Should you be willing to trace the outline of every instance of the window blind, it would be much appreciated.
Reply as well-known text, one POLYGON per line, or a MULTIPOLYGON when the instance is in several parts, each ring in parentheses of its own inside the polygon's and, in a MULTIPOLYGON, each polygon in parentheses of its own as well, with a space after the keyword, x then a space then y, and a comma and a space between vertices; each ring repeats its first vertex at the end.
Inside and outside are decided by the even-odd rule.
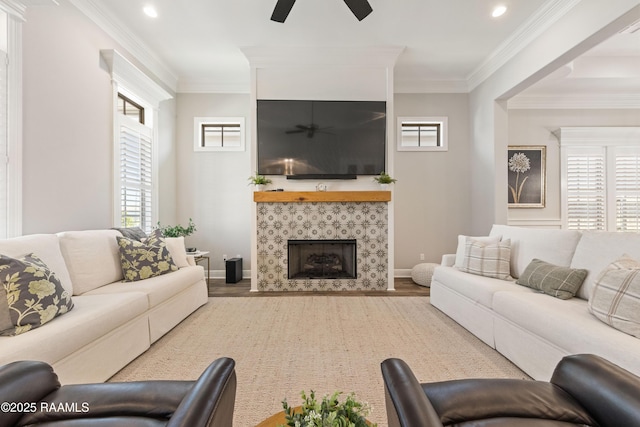
POLYGON ((640 230, 640 152, 636 149, 620 148, 616 150, 615 161, 615 189, 616 211, 616 231, 631 231, 636 232, 640 230))
POLYGON ((565 167, 566 167, 566 225, 569 229, 592 230, 604 230, 606 226, 606 188, 605 165, 605 155, 603 150, 594 152, 574 152, 567 155, 565 167))
POLYGON ((141 124, 134 122, 129 118, 121 116, 119 129, 120 155, 120 198, 121 226, 126 227, 138 226, 146 232, 150 232, 152 228, 152 198, 153 191, 152 154, 153 142, 151 129, 141 124))

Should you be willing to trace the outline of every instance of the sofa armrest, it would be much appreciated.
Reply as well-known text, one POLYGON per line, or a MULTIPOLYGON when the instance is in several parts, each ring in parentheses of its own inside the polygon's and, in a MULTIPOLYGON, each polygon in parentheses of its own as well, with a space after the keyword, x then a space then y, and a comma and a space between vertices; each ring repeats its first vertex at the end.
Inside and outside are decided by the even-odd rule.
POLYGON ((187 263, 191 266, 195 266, 198 264, 195 261, 195 257, 196 256, 187 254, 186 259, 187 257, 187 263))
POLYGON ((388 423, 388 427, 413 427, 417 426, 426 427, 436 426, 441 427, 443 426, 438 415, 408 365, 403 360, 391 358, 382 362, 381 366, 383 379, 385 387, 385 397, 388 423))
POLYGON ((221 358, 216 360, 207 368, 184 398, 168 423, 166 427, 192 427, 196 426, 217 427, 232 427, 237 382, 235 371, 235 361, 230 358, 221 358))
POLYGON ((455 265, 456 255, 457 254, 445 254, 442 256, 441 265, 443 266, 452 267, 455 265))

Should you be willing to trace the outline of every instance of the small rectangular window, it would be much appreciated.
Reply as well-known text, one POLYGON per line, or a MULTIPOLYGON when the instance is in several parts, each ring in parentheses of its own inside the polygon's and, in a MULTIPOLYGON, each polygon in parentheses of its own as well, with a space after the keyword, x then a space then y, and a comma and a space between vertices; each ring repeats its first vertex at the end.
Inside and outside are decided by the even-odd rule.
POLYGON ((399 117, 397 127, 398 125, 397 147, 398 151, 445 151, 448 149, 447 144, 447 117, 399 117))
POLYGON ((141 106, 122 94, 118 92, 117 103, 117 109, 118 113, 132 118, 142 124, 145 124, 145 109, 141 106))
POLYGON ((196 117, 194 120, 194 151, 244 151, 245 144, 244 139, 244 117, 224 118, 209 118, 196 117))

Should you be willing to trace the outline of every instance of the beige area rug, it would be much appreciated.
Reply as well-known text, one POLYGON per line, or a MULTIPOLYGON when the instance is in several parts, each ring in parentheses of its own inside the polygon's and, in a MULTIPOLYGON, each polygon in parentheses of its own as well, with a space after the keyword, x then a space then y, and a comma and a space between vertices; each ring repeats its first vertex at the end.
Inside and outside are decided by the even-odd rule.
POLYGON ((518 368, 429 304, 429 297, 375 297, 306 296, 293 298, 210 298, 209 303, 198 310, 110 380, 125 381, 156 379, 195 379, 216 358, 226 355, 235 359, 238 382, 234 419, 235 427, 250 427, 282 409, 281 400, 286 397, 291 404, 300 404, 300 391, 314 390, 319 397, 334 391, 355 392, 357 399, 368 402, 374 407, 369 419, 380 427, 387 426, 383 384, 379 364, 386 358, 395 357, 405 359, 421 382, 471 377, 528 378, 518 368))

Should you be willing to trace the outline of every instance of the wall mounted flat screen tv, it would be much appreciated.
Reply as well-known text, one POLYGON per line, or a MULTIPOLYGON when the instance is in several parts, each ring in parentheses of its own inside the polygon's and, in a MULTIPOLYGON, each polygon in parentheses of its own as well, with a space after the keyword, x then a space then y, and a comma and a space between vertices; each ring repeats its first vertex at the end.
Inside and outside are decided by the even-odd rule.
POLYGON ((257 143, 258 173, 264 175, 285 175, 289 179, 354 179, 359 175, 376 175, 385 170, 386 140, 386 103, 382 101, 323 101, 301 100, 257 100, 257 143))

